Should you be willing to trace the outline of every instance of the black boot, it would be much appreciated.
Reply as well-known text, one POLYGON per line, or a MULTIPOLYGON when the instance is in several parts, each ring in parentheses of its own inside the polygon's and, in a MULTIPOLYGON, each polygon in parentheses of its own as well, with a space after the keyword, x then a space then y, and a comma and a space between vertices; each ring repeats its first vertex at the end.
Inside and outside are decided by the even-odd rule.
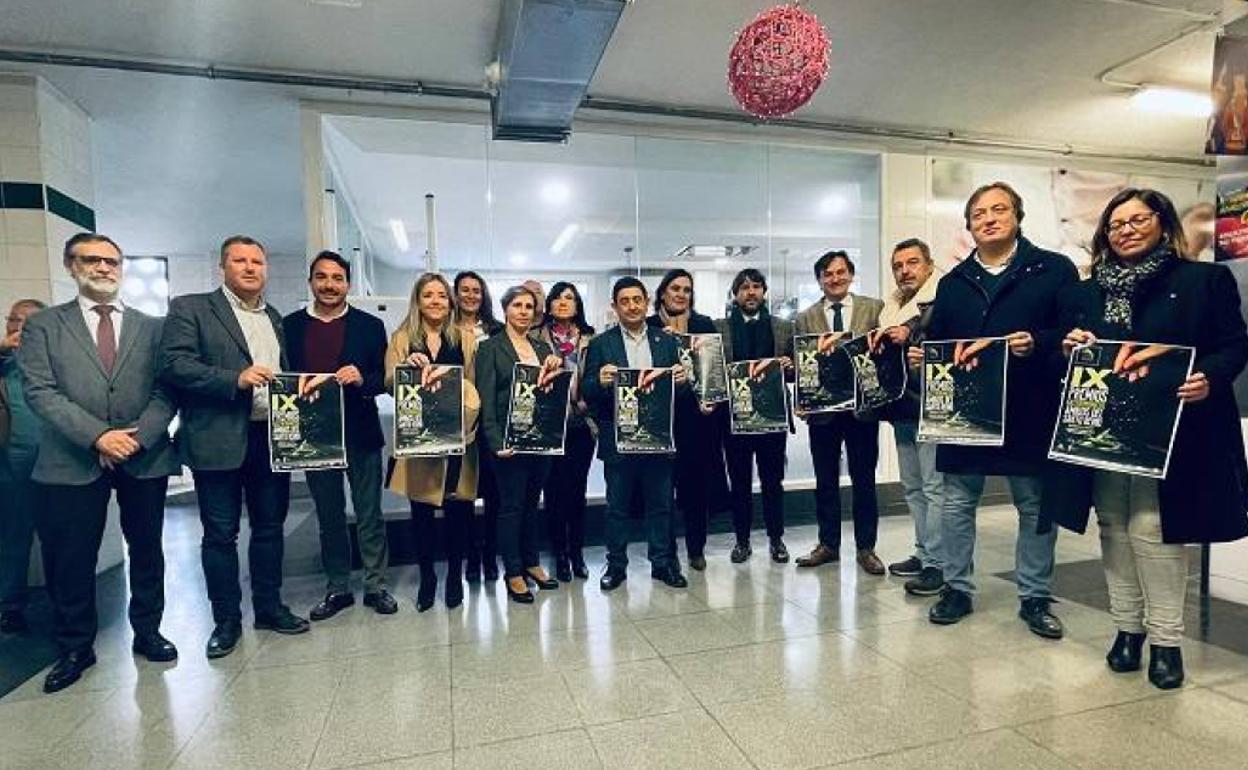
POLYGON ((416 554, 419 567, 419 584, 416 603, 417 612, 425 612, 433 606, 438 583, 433 560, 435 530, 434 511, 432 506, 413 501, 411 505, 416 554))
POLYGON ((555 553, 552 558, 553 566, 553 571, 557 580, 564 583, 571 582, 573 578, 572 571, 571 561, 568 555, 563 553, 555 553))
POLYGON ((1150 645, 1150 660, 1148 678, 1153 685, 1164 690, 1177 688, 1183 684, 1184 678, 1184 671, 1180 647, 1163 647, 1155 645, 1150 645))
POLYGON ((475 543, 469 546, 466 562, 465 561, 464 576, 465 580, 470 583, 479 583, 482 578, 482 568, 480 550, 475 543))
POLYGON ((589 572, 580 548, 575 548, 569 555, 572 573, 577 578, 586 580, 589 576, 589 572))
POLYGON ((1119 631, 1106 657, 1109 668, 1113 671, 1119 673, 1133 672, 1140 670, 1142 648, 1146 635, 1142 633, 1134 633, 1119 631))
POLYGON ((453 609, 461 605, 463 600, 463 582, 461 574, 460 559, 448 559, 448 564, 444 596, 445 605, 449 609, 453 609))
POLYGON ((438 580, 431 561, 420 564, 420 579, 416 603, 417 611, 422 613, 432 608, 436 593, 438 580))
POLYGON ((473 514, 472 503, 455 502, 446 504, 446 516, 447 569, 444 600, 448 610, 462 605, 463 595, 463 584, 462 569, 464 553, 468 550, 471 537, 471 518, 473 514))

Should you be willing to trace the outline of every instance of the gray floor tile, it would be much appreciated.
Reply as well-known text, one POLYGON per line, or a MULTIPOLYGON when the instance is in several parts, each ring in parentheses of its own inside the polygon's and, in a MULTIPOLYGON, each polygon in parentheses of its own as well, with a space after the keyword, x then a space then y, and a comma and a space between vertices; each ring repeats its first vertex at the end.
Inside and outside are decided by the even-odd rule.
POLYGON ((750 638, 741 630, 716 613, 704 612, 635 621, 635 626, 661 655, 668 656, 742 645, 750 642, 750 638))
POLYGON ((458 750, 455 755, 455 767, 470 770, 486 769, 493 770, 530 770, 537 767, 543 770, 591 770, 602 767, 595 753, 594 747, 587 732, 583 728, 525 738, 458 750))
POLYGON ((454 741, 456 749, 581 727, 582 723, 577 707, 562 677, 556 671, 548 674, 522 679, 512 679, 468 687, 456 687, 452 690, 454 741))
POLYGON ((627 624, 611 626, 561 630, 533 636, 498 637, 476 643, 455 645, 451 648, 453 681, 456 686, 488 683, 510 678, 524 677, 589 666, 599 666, 656 657, 657 653, 638 630, 627 624))
POLYGON ((749 762, 728 736, 711 717, 702 711, 690 711, 589 728, 589 732, 603 767, 630 770, 681 770, 698 767, 731 770, 735 768, 750 768, 749 762))
POLYGON ((600 724, 697 708, 698 704, 689 690, 663 660, 653 659, 608 666, 587 668, 564 672, 564 677, 586 724, 600 724))
POLYGON ((986 733, 968 735, 954 740, 836 765, 837 770, 963 770, 997 770, 1004 767, 1013 770, 1069 770, 1075 766, 1011 730, 998 730, 986 733))

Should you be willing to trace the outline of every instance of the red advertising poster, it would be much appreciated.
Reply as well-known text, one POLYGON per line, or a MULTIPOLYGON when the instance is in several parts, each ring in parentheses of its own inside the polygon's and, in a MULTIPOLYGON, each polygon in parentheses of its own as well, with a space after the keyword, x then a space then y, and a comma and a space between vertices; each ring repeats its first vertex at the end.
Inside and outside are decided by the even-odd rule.
POLYGON ((1218 170, 1215 236, 1215 260, 1220 262, 1248 258, 1248 158, 1219 158, 1218 170))

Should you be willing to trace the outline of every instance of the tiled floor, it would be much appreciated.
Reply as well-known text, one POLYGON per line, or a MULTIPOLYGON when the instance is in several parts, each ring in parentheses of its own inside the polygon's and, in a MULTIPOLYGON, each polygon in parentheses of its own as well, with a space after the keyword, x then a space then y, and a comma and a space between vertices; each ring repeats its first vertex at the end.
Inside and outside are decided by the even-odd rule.
MULTIPOLYGON (((299 638, 248 631, 234 656, 210 663, 201 653, 209 627, 192 531, 171 534, 167 632, 182 648, 181 662, 167 667, 133 660, 124 623, 113 623, 96 645, 101 661, 79 684, 56 696, 41 695, 37 676, 0 701, 0 767, 238 768, 371 766, 393 768, 819 768, 1239 768, 1248 766, 1248 657, 1192 640, 1184 648, 1190 683, 1178 692, 1160 693, 1139 675, 1112 675, 1101 659, 1112 629, 1105 612, 1078 601, 1056 605, 1069 633, 1060 643, 1035 638, 1017 618, 1013 585, 993 575, 1011 570, 1014 519, 1009 508, 982 512, 977 612, 958 626, 937 628, 924 619, 930 601, 905 597, 898 579, 866 577, 851 562, 811 573, 769 563, 760 548, 747 566, 729 564, 727 536, 714 537, 706 573, 692 573, 685 592, 652 585, 639 548, 627 584, 605 596, 591 580, 541 594, 533 607, 510 606, 501 585, 471 590, 462 609, 414 613, 410 567, 393 575, 404 605, 399 615, 383 617, 357 606, 299 638)), ((887 560, 905 555, 911 534, 908 520, 893 517, 882 522, 880 553, 887 560)), ((1058 560, 1072 565, 1097 557, 1096 541, 1062 533, 1058 560)), ((320 580, 302 576, 287 582, 287 601, 302 613, 319 597, 320 580)), ((794 554, 811 547, 814 529, 800 526, 786 538, 794 554)))

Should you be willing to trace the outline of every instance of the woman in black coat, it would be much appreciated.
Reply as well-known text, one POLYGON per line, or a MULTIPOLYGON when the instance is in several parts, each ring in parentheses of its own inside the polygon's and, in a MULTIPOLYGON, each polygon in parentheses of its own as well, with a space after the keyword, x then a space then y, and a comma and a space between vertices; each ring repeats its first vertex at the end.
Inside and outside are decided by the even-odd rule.
POLYGON ((1248 535, 1248 470, 1232 383, 1248 361, 1248 340, 1234 277, 1223 266, 1185 261, 1181 222, 1171 202, 1160 192, 1128 188, 1114 197, 1103 212, 1094 238, 1092 276, 1063 292, 1059 299, 1059 317, 1067 334, 1062 347, 1067 357, 1075 346, 1100 338, 1192 346, 1196 351, 1192 373, 1174 395, 1184 402, 1166 478, 1160 481, 1145 477, 1055 463, 1047 475, 1042 504, 1042 517, 1079 532, 1085 530, 1090 505, 1096 508, 1113 619, 1119 630, 1106 659, 1115 672, 1138 671, 1144 638, 1150 636, 1149 680, 1162 689, 1174 688, 1184 681, 1180 647, 1187 573, 1184 544, 1229 541, 1248 535))

